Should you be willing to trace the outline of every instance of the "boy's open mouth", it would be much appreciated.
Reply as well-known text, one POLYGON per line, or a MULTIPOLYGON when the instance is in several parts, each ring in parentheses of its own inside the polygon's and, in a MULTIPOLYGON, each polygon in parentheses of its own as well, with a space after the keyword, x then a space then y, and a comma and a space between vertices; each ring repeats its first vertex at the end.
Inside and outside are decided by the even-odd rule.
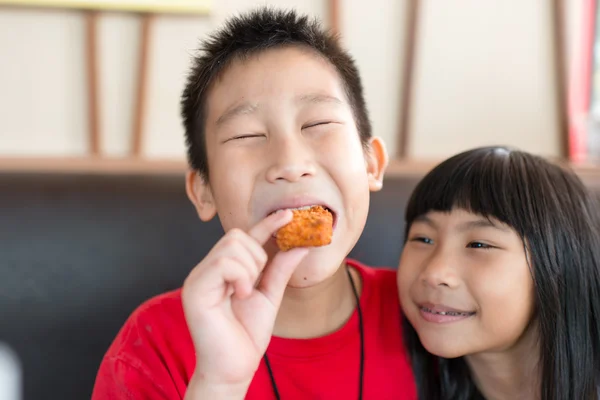
POLYGON ((289 207, 277 209, 269 213, 268 215, 270 215, 276 212, 288 209, 291 210, 306 210, 316 206, 320 206, 332 214, 333 218, 333 228, 335 229, 336 224, 337 220, 336 212, 327 206, 322 204, 313 204, 311 205, 307 205, 299 207, 289 207))
MULTIPOLYGON (((293 210, 307 210, 313 207, 318 206, 322 207, 323 208, 330 213, 331 213, 333 221, 332 225, 332 229, 335 230, 337 222, 337 216, 335 211, 334 211, 329 207, 323 204, 309 204, 311 205, 306 205, 298 207, 290 207, 280 208, 273 211, 268 214, 269 215, 270 215, 279 211, 286 210, 286 209, 293 210)), ((277 234, 275 233, 272 235, 274 236, 277 234)))

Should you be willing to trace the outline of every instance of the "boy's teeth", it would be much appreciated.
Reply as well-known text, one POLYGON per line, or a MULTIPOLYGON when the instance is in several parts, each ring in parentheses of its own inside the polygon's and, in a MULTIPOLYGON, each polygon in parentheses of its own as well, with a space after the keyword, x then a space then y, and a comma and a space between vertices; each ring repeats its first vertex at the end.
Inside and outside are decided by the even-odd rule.
POLYGON ((309 209, 315 206, 313 205, 310 205, 306 206, 298 207, 294 208, 290 208, 290 210, 304 210, 309 209))
POLYGON ((307 205, 309 206, 296 207, 284 208, 278 209, 272 212, 272 214, 278 213, 283 211, 286 210, 306 210, 311 208, 315 206, 313 205, 307 205))
POLYGON ((309 209, 313 207, 315 207, 315 205, 306 205, 308 206, 296 207, 284 208, 276 210, 275 212, 280 212, 286 210, 286 209, 291 210, 305 210, 309 209))

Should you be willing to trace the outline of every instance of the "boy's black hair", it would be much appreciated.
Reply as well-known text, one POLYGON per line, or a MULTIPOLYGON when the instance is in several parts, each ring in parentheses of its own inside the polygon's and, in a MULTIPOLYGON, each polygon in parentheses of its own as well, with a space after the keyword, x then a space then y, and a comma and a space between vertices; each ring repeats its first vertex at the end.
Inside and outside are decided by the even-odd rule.
MULTIPOLYGON (((493 217, 512 227, 521 238, 530 258, 530 265, 535 289, 535 321, 538 325, 540 353, 539 367, 541 372, 540 391, 543 400, 597 399, 600 367, 600 221, 598 205, 579 178, 574 173, 537 156, 503 147, 486 147, 463 152, 438 165, 418 184, 409 201, 406 212, 406 235, 416 218, 430 211, 448 212, 457 207, 487 217, 493 217)), ((463 358, 446 359, 429 354, 420 342, 417 333, 404 317, 405 338, 417 382, 420 400, 460 400, 482 399, 463 358)))
POLYGON ((194 59, 181 100, 181 110, 183 119, 189 164, 204 178, 208 180, 208 169, 205 136, 206 101, 208 92, 218 76, 235 60, 246 58, 266 50, 291 46, 298 46, 311 50, 332 64, 339 74, 351 107, 361 142, 366 145, 372 133, 359 72, 352 57, 342 48, 336 36, 322 28, 318 20, 312 20, 291 10, 287 11, 264 7, 230 19, 223 28, 217 31, 201 43, 200 52, 194 59))

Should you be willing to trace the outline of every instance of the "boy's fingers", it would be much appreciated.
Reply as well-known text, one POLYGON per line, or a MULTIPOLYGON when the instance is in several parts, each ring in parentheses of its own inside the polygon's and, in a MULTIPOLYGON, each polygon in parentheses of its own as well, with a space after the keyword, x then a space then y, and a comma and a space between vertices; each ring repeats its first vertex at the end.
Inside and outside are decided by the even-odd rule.
POLYGON ((310 249, 304 248, 296 248, 286 252, 279 252, 270 264, 264 271, 264 273, 257 287, 258 291, 262 292, 265 297, 277 308, 279 307, 286 287, 293 273, 299 264, 308 253, 310 249))
POLYGON ((272 236, 276 231, 291 221, 293 217, 293 213, 289 210, 281 210, 268 216, 249 230, 248 234, 262 245, 264 245, 272 236))
MULTIPOLYGON (((203 271, 201 274, 192 272, 184 283, 183 299, 185 304, 193 308, 187 311, 198 310, 202 308, 208 309, 217 305, 222 301, 223 293, 222 291, 223 285, 233 287, 239 298, 251 294, 254 283, 254 277, 251 271, 239 261, 235 259, 228 259, 221 262, 214 268, 203 271), (217 293, 212 295, 209 293, 217 293)), ((230 296, 231 292, 225 295, 230 296)))
POLYGON ((266 252, 260 243, 259 243, 253 238, 246 234, 244 234, 243 237, 240 237, 240 242, 245 250, 252 256, 253 260, 253 264, 259 273, 262 269, 266 263, 268 259, 267 253, 266 252))

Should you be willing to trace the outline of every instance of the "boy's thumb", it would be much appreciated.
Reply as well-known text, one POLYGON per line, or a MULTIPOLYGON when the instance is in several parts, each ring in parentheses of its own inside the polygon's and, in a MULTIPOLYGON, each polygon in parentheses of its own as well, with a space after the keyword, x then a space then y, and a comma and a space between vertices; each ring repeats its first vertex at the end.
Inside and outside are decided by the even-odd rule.
POLYGON ((298 248, 283 252, 276 254, 272 261, 265 269, 257 289, 272 303, 275 308, 279 308, 286 287, 292 275, 299 264, 310 251, 306 248, 298 248))

